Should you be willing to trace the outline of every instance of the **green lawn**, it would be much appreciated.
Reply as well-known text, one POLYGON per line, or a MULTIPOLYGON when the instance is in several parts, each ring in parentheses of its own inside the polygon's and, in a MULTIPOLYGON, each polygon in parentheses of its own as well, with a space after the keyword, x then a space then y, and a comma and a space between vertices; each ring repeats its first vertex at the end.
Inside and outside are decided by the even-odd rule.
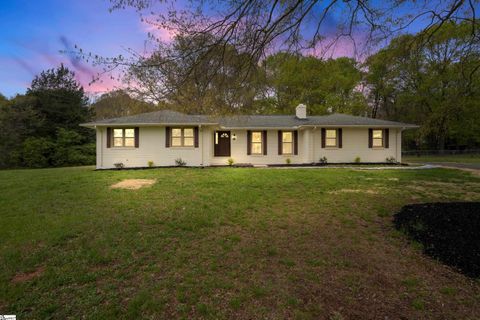
POLYGON ((94 171, 90 168, 0 171, 0 314, 17 314, 19 319, 161 319, 179 318, 232 319, 316 319, 403 318, 480 319, 480 282, 466 277, 423 255, 418 245, 412 244, 392 227, 392 215, 405 204, 429 201, 480 200, 480 178, 463 171, 446 169, 412 170, 282 169, 221 168, 213 169, 163 169, 120 171, 94 171), (138 190, 112 190, 110 185, 128 178, 157 179, 157 184, 138 190))
POLYGON ((418 156, 403 156, 402 161, 407 163, 410 162, 444 162, 467 163, 475 163, 480 164, 480 154, 464 154, 460 155, 440 155, 418 156))

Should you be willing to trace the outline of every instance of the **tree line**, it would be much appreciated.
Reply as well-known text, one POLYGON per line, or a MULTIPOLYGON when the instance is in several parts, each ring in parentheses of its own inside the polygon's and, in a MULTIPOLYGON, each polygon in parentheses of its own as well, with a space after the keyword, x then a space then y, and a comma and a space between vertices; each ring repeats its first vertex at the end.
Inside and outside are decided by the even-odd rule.
POLYGON ((478 74, 480 67, 479 43, 471 43, 471 24, 450 22, 442 24, 434 34, 422 32, 414 35, 403 35, 394 39, 385 47, 360 62, 350 58, 324 59, 314 56, 280 51, 269 55, 259 63, 251 63, 246 70, 245 64, 250 63, 247 56, 232 46, 221 46, 202 55, 202 41, 209 41, 208 37, 192 41, 184 36, 177 36, 168 50, 187 51, 193 46, 198 48, 197 57, 185 54, 181 60, 166 60, 161 50, 129 67, 124 76, 125 88, 107 93, 90 102, 82 87, 75 79, 75 74, 63 66, 42 72, 33 79, 30 87, 25 94, 8 99, 0 95, 0 167, 44 167, 93 164, 95 158, 94 131, 78 126, 83 122, 148 112, 167 108, 194 114, 293 114, 296 105, 305 102, 311 115, 321 115, 336 112, 420 124, 421 129, 407 132, 404 137, 404 149, 449 149, 478 148, 480 144, 480 78, 478 74))

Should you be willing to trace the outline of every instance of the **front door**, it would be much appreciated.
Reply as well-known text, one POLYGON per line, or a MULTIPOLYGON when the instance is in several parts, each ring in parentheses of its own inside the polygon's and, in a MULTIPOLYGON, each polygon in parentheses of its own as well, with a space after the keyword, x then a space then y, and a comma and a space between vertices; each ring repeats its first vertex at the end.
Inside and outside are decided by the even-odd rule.
POLYGON ((230 135, 230 131, 215 131, 214 134, 214 156, 223 157, 229 157, 230 155, 231 150, 230 135))

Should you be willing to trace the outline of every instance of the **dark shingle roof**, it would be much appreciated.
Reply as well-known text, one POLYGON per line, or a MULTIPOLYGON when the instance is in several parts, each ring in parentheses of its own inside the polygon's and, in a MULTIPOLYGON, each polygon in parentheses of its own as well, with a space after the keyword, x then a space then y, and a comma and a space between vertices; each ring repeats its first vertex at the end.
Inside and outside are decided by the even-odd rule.
POLYGON ((307 116, 307 119, 300 119, 292 115, 262 115, 222 117, 219 122, 223 127, 236 128, 246 127, 250 128, 271 127, 279 128, 286 127, 313 126, 372 126, 395 127, 418 127, 415 125, 397 122, 342 114, 330 114, 332 115, 318 116, 307 116))
POLYGON ((213 120, 209 116, 197 115, 189 115, 174 111, 168 110, 162 110, 153 112, 138 114, 130 116, 109 119, 101 120, 84 124, 87 125, 123 124, 216 124, 217 122, 213 120))
POLYGON ((152 125, 159 124, 163 125, 172 124, 204 124, 219 125, 226 128, 287 128, 303 126, 367 126, 417 128, 416 125, 384 120, 341 114, 333 114, 322 116, 308 116, 307 119, 300 119, 293 115, 252 115, 224 116, 220 117, 200 115, 190 115, 168 110, 162 110, 154 112, 140 114, 124 117, 102 120, 94 122, 81 124, 88 127, 112 125, 152 125))

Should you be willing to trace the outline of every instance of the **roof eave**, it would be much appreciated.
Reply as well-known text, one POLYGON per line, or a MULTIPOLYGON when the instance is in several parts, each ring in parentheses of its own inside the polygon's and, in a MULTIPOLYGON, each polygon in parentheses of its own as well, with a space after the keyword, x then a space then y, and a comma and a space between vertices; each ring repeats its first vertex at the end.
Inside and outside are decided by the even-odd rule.
POLYGON ((218 123, 191 123, 184 122, 180 123, 86 123, 80 124, 80 126, 85 127, 93 128, 100 127, 114 127, 114 126, 118 127, 133 126, 143 127, 164 126, 176 125, 181 126, 188 126, 209 125, 218 125, 218 123))
POLYGON ((362 128, 376 128, 374 127, 383 128, 400 128, 404 129, 411 128, 411 129, 415 128, 419 128, 421 126, 416 125, 406 124, 357 124, 347 124, 349 125, 341 124, 310 124, 306 125, 302 125, 301 127, 324 127, 337 128, 342 127, 342 128, 346 127, 350 127, 355 128, 355 127, 362 128))
POLYGON ((299 126, 277 126, 273 127, 267 126, 221 126, 220 124, 220 128, 230 130, 257 130, 264 129, 275 130, 279 130, 288 129, 286 130, 298 129, 301 127, 299 126))

